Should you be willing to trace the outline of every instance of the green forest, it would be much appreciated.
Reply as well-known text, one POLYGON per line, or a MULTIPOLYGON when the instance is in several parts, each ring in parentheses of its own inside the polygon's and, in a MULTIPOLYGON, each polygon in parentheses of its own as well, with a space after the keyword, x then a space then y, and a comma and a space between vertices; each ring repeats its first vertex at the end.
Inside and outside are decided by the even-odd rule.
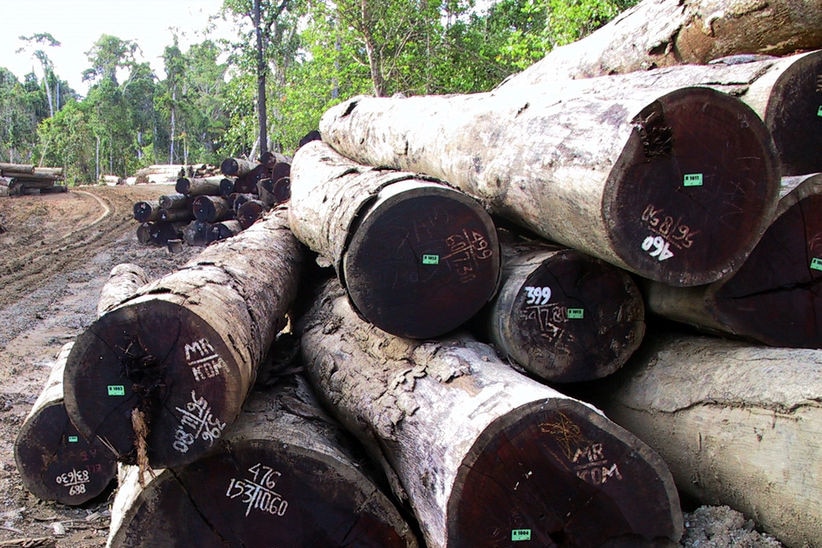
POLYGON ((103 33, 90 46, 84 80, 89 83, 88 93, 81 97, 61 76, 49 57, 61 42, 46 29, 32 36, 20 36, 21 55, 31 55, 42 69, 42 79, 32 72, 21 80, 0 65, 0 162, 63 167, 68 184, 92 183, 105 174, 127 177, 143 166, 155 164, 217 164, 228 156, 258 157, 262 148, 291 155, 303 135, 316 128, 321 115, 333 104, 360 93, 384 96, 483 92, 491 89, 507 76, 530 65, 553 48, 584 36, 639 0, 501 0, 481 9, 471 0, 224 0, 221 12, 213 15, 230 23, 236 31, 232 40, 205 40, 182 50, 176 38, 164 48, 162 76, 155 73, 148 63, 139 61, 140 43, 103 33))

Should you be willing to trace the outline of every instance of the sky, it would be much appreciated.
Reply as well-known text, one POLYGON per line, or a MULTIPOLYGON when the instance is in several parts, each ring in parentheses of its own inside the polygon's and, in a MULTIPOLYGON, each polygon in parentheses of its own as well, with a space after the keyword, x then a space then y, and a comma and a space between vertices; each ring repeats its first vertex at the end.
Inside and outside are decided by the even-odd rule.
MULTIPOLYGON (((38 62, 29 52, 15 53, 26 44, 18 38, 22 35, 27 36, 37 33, 49 33, 62 45, 43 48, 52 61, 56 74, 83 96, 87 92, 88 83, 82 81, 82 72, 90 67, 86 53, 103 33, 138 43, 143 55, 138 54, 138 60, 149 62, 159 76, 164 77, 162 58, 163 49, 174 42, 171 28, 177 28, 181 49, 186 50, 189 44, 202 41, 209 17, 219 13, 223 0, 0 0, 0 65, 15 74, 20 81, 34 69, 39 78, 43 75, 38 62)), ((231 24, 219 19, 221 30, 224 34, 230 32, 231 24)))

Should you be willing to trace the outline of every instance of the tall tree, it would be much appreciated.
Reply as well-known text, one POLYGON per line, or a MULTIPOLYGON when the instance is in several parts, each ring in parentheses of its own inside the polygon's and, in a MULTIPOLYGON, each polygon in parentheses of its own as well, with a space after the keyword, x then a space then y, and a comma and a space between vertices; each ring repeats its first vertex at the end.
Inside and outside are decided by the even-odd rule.
POLYGON ((32 55, 40 64, 43 71, 43 85, 44 85, 49 107, 49 116, 53 116, 55 111, 60 109, 60 83, 54 74, 53 63, 43 47, 58 47, 62 44, 54 38, 50 33, 36 33, 29 36, 19 36, 19 39, 27 45, 15 51, 20 53, 26 50, 30 50, 32 55), (52 84, 55 90, 52 92, 52 84))
POLYGON ((91 67, 83 72, 83 79, 87 81, 93 81, 108 80, 117 85, 117 74, 119 69, 130 69, 134 63, 136 55, 140 50, 136 42, 129 40, 125 40, 103 33, 86 54, 90 63, 91 67))

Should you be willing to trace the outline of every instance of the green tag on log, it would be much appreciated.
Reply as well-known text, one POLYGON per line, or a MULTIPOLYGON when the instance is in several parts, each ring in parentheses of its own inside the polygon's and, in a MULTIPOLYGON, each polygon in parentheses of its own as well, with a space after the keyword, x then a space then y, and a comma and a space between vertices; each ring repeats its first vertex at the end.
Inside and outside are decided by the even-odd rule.
POLYGON ((694 186, 702 186, 703 182, 703 175, 700 173, 693 174, 685 174, 683 180, 683 185, 687 187, 694 186))
POLYGON ((584 319, 584 308, 569 308, 566 315, 568 319, 584 319))
POLYGON ((437 265, 439 262, 439 256, 434 254, 424 254, 422 257, 422 264, 427 265, 437 265))
POLYGON ((511 533, 511 541, 524 541, 531 540, 531 529, 514 529, 511 533))
POLYGON ((822 117, 822 106, 819 106, 817 112, 817 116, 818 116, 822 117))
POLYGON ((107 385, 107 392, 108 396, 125 396, 125 387, 122 385, 107 385))
POLYGON ((77 436, 68 436, 68 442, 71 443, 76 443, 79 441, 79 437, 77 436))
POLYGON ((812 259, 810 264, 810 268, 814 270, 818 270, 822 271, 822 258, 820 258, 816 257, 812 259))

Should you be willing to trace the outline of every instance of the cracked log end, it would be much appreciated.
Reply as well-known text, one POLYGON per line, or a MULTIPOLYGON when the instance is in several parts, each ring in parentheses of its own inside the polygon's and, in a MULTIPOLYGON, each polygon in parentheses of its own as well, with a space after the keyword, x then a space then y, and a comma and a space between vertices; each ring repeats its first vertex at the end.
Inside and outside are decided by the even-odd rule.
POLYGON ((714 282, 740 265, 758 240, 775 209, 779 184, 778 166, 774 147, 765 125, 751 109, 739 100, 711 89, 691 87, 668 93, 646 107, 633 121, 634 131, 611 172, 601 207, 613 249, 630 269, 641 276, 675 286, 691 286, 714 282))
POLYGON ((457 328, 477 313, 495 293, 500 273, 500 250, 495 227, 490 217, 478 202, 462 193, 442 185, 413 182, 393 183, 381 192, 374 203, 365 213, 343 257, 343 277, 347 291, 355 307, 364 318, 390 334, 412 338, 436 337, 457 328))
POLYGON ((147 440, 149 465, 155 468, 169 467, 190 462, 209 450, 227 424, 237 417, 246 391, 240 384, 239 367, 233 355, 212 327, 190 310, 170 302, 154 300, 149 302, 139 302, 116 309, 101 317, 79 336, 67 362, 64 380, 66 410, 80 432, 88 438, 97 437, 116 454, 117 460, 131 464, 136 462, 135 436, 131 424, 132 410, 139 409, 145 414, 149 433, 147 440))
POLYGON ((541 546, 640 546, 667 539, 678 540, 684 530, 678 496, 669 472, 659 456, 630 434, 583 404, 569 399, 529 403, 499 418, 482 433, 462 463, 448 506, 448 546, 507 546, 509 542, 528 540, 541 546))

